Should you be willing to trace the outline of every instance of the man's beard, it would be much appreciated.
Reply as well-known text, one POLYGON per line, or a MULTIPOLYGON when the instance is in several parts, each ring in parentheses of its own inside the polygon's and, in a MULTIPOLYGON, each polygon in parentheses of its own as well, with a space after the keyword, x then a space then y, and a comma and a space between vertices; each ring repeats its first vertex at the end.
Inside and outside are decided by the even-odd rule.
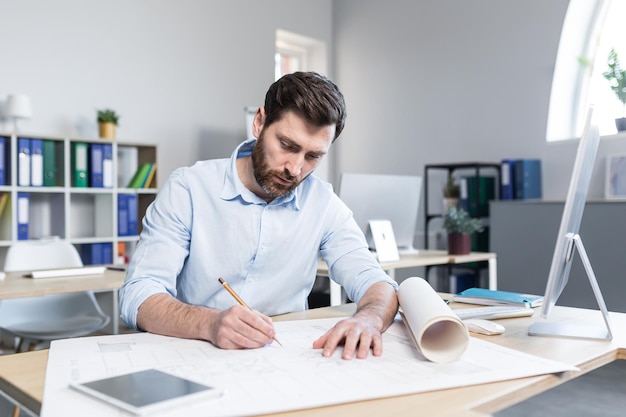
POLYGON ((286 168, 283 172, 276 171, 269 168, 265 151, 263 133, 262 131, 253 149, 251 155, 252 159, 254 176, 257 182, 267 194, 270 198, 275 198, 283 196, 287 194, 298 186, 302 180, 298 181, 296 177, 290 174, 286 168), (294 181, 289 185, 284 185, 274 181, 274 176, 279 176, 284 179, 290 181, 294 181))

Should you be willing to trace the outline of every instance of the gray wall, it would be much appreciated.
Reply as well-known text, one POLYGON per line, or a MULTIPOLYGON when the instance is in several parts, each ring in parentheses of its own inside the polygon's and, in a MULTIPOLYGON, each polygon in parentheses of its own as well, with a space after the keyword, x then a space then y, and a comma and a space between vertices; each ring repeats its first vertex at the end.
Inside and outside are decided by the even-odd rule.
MULTIPOLYGON (((492 248, 498 255, 498 288, 504 290, 540 294, 544 293, 549 272, 564 203, 552 202, 518 201, 498 201, 491 203, 491 226, 490 231, 492 248)), ((612 311, 626 312, 626 303, 623 298, 626 293, 626 258, 623 253, 626 242, 626 222, 614 220, 621 218, 626 210, 626 203, 615 201, 591 201, 586 204, 579 232, 608 309, 612 311)), ((598 305, 596 301, 578 251, 576 251, 569 276, 569 281, 557 303, 563 305, 597 309, 598 305)))
MULTIPOLYGON (((118 139, 136 142, 159 143, 159 186, 175 167, 192 164, 195 160, 229 155, 236 144, 245 138, 244 106, 262 104, 265 92, 274 77, 275 32, 278 28, 296 32, 332 44, 332 0, 266 0, 260 1, 238 0, 110 0, 105 2, 74 0, 4 0, 0 9, 0 106, 9 93, 27 93, 33 101, 34 118, 21 124, 23 132, 51 136, 96 137, 95 108, 111 107, 121 114, 118 139)), ((12 130, 12 124, 0 122, 0 131, 12 130)))
MULTIPOLYGON (((339 0, 334 2, 336 77, 348 100, 348 123, 337 146, 335 179, 343 171, 410 174, 422 174, 426 163, 469 161, 496 162, 504 158, 536 157, 543 159, 543 178, 544 198, 563 199, 566 193, 578 141, 546 144, 547 115, 552 78, 561 29, 568 4, 568 0, 474 0, 470 1, 448 0, 427 1, 395 0, 339 0)), ((589 194, 591 198, 603 197, 604 157, 611 153, 626 153, 626 134, 602 140, 589 194)), ((440 189, 435 185, 430 198, 440 200, 440 189)))

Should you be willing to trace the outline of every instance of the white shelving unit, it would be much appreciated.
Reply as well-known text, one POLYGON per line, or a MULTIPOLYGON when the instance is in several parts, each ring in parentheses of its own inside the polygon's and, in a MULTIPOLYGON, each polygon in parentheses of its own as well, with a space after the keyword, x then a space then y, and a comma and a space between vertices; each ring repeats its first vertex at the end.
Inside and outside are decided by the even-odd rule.
POLYGON ((6 144, 5 151, 7 157, 5 161, 6 185, 0 185, 0 193, 8 193, 10 198, 0 217, 0 265, 2 265, 8 247, 18 241, 17 201, 18 193, 29 193, 29 228, 28 239, 41 239, 55 237, 68 240, 81 251, 81 245, 97 243, 110 243, 112 247, 113 261, 116 262, 118 243, 124 243, 126 256, 131 257, 138 240, 138 235, 141 231, 141 220, 148 206, 154 199, 157 193, 155 174, 148 188, 125 188, 141 164, 157 162, 157 146, 152 144, 120 142, 100 139, 45 137, 38 135, 0 133, 0 137, 4 137, 6 144), (91 144, 111 143, 113 151, 113 188, 89 187, 75 187, 73 181, 72 144, 76 142, 91 144), (18 138, 41 139, 54 142, 55 154, 56 180, 54 186, 18 186, 18 138), (131 236, 118 236, 118 198, 120 194, 137 194, 138 212, 138 234, 131 236))

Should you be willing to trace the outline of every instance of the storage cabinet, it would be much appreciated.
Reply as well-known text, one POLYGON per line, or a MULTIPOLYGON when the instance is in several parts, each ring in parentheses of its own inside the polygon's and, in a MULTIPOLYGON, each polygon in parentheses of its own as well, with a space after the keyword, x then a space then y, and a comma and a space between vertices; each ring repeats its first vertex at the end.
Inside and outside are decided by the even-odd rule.
MULTIPOLYGON (((443 197, 441 190, 430 190, 433 186, 438 185, 443 186, 451 174, 457 178, 465 177, 466 181, 461 187, 462 201, 458 202, 473 216, 481 218, 485 228, 483 232, 472 235, 472 251, 489 251, 489 220, 488 216, 489 200, 498 198, 500 179, 500 164, 486 162, 462 162, 424 165, 424 194, 425 198, 424 207, 425 211, 424 234, 425 238, 424 248, 428 249, 431 224, 435 219, 443 219, 444 215, 442 206, 429 201, 437 195, 442 201, 443 197), (490 181, 483 181, 483 180, 494 178, 490 181)), ((481 278, 480 271, 487 271, 487 262, 477 262, 460 266, 426 267, 426 273, 427 277, 432 269, 444 270, 446 285, 440 285, 439 290, 457 292, 463 287, 476 286, 486 286, 479 281, 487 281, 481 278)), ((438 282, 442 277, 438 277, 438 282)))
POLYGON ((152 164, 156 170, 157 147, 151 144, 118 142, 98 139, 64 138, 0 133, 0 195, 5 194, 6 203, 0 214, 0 264, 4 263, 4 257, 9 246, 20 240, 54 238, 66 239, 76 246, 83 257, 84 263, 119 263, 129 258, 134 250, 141 228, 141 220, 148 206, 155 198, 157 191, 156 171, 150 176, 148 183, 139 188, 128 188, 130 182, 143 164, 152 164), (120 209, 117 198, 121 195, 127 195, 136 200, 136 212, 123 214, 136 222, 133 234, 123 235, 119 234, 120 209), (26 151, 25 146, 29 143, 32 148, 26 151))

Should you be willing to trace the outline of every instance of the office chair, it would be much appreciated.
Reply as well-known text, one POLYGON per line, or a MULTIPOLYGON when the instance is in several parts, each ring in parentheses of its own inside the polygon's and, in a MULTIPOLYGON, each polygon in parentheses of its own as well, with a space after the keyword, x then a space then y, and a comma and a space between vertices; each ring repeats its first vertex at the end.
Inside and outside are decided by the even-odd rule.
MULTIPOLYGON (((0 332, 5 333, 10 337, 18 339, 16 352, 21 352, 24 345, 30 350, 34 350, 38 344, 47 343, 53 340, 87 335, 101 329, 109 323, 110 317, 103 313, 92 291, 75 293, 54 294, 37 297, 4 300, 0 301, 0 332)), ((80 256, 72 244, 63 240, 21 241, 9 247, 4 266, 4 271, 29 271, 45 269, 77 267, 83 266, 80 256)))

